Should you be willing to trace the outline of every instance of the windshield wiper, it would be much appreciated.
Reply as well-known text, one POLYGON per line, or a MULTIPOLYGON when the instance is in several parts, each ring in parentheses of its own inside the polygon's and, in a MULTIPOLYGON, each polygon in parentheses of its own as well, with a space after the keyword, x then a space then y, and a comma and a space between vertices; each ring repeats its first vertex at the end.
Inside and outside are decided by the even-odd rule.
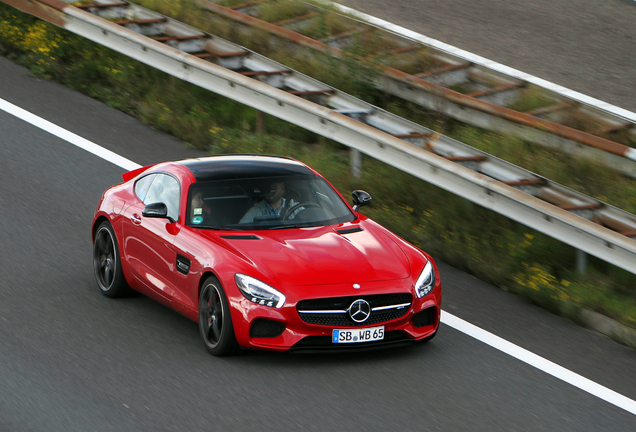
POLYGON ((244 231, 243 229, 226 227, 224 226, 203 226, 199 227, 194 227, 197 228, 208 229, 213 230, 232 231, 244 231))
POLYGON ((300 224, 283 224, 285 225, 280 225, 266 226, 262 227, 269 230, 278 229, 295 228, 299 228, 300 226, 300 224))

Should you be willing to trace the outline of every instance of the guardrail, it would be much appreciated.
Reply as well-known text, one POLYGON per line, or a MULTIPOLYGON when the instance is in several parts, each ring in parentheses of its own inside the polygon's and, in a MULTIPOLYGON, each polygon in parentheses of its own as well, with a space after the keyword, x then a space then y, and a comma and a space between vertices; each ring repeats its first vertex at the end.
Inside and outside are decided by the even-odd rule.
POLYGON ((108 3, 103 1, 83 7, 106 15, 111 21, 56 0, 4 0, 4 2, 184 80, 240 102, 342 143, 399 169, 490 209, 631 272, 636 272, 636 242, 626 235, 636 236, 636 217, 611 206, 599 202, 444 136, 392 115, 232 43, 126 2, 108 3), (133 27, 143 32, 147 24, 156 27, 164 35, 147 37, 126 27, 133 27), (322 106, 302 97, 321 100, 335 109, 322 106), (233 65, 239 72, 235 72, 214 62, 233 65), (627 235, 611 230, 601 224, 613 227, 627 235), (419 142, 426 149, 408 142, 419 142))
MULTIPOLYGON (((378 31, 389 48, 376 53, 375 57, 398 57, 402 69, 421 69, 410 74, 378 62, 370 62, 381 74, 373 80, 377 88, 390 94, 471 125, 520 137, 524 140, 590 159, 607 167, 636 178, 636 149, 604 137, 566 126, 568 121, 577 116, 586 120, 584 124, 595 124, 598 133, 609 136, 623 133, 636 138, 636 124, 633 118, 587 104, 582 100, 540 88, 542 103, 525 112, 520 112, 506 107, 520 99, 532 84, 521 73, 512 76, 477 62, 472 58, 463 57, 422 41, 395 34, 388 29, 381 29, 370 23, 343 16, 350 28, 340 34, 321 40, 312 39, 302 34, 303 29, 319 26, 325 12, 307 3, 307 8, 315 12, 277 23, 259 20, 259 11, 268 0, 242 3, 231 7, 219 5, 217 0, 196 0, 197 4, 209 12, 243 26, 241 33, 249 34, 251 29, 268 32, 281 40, 306 49, 305 55, 312 58, 314 50, 339 58, 353 55, 345 50, 351 45, 357 46, 356 37, 370 31, 378 31), (412 64, 423 54, 433 66, 426 70, 422 66, 412 64)), ((334 3, 333 7, 355 15, 350 8, 334 3)))
POLYGON ((361 20, 411 40, 416 41, 456 58, 471 62, 500 73, 537 85, 557 94, 592 107, 600 112, 606 113, 613 117, 636 124, 636 113, 564 87, 477 55, 423 35, 400 26, 366 14, 338 3, 327 0, 322 0, 323 4, 331 6, 343 13, 356 17, 361 20))

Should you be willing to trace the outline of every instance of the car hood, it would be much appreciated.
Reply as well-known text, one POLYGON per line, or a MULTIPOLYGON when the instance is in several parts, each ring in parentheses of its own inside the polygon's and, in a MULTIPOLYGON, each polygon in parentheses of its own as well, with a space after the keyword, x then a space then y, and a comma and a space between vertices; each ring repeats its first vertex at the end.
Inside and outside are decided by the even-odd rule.
POLYGON ((253 231, 254 239, 238 239, 226 234, 222 236, 223 240, 243 258, 248 260, 258 272, 268 277, 279 285, 293 285, 297 286, 342 283, 357 283, 373 281, 402 279, 410 276, 410 264, 405 254, 395 241, 379 227, 366 223, 354 227, 361 227, 361 231, 346 233, 337 232, 352 227, 324 227, 263 231, 253 231))

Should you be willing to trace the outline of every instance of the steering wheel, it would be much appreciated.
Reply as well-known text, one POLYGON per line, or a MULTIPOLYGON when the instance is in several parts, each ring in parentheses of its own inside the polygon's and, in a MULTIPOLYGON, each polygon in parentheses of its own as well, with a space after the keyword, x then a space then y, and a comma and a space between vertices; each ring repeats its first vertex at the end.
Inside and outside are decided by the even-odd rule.
POLYGON ((309 207, 316 207, 320 208, 321 207, 317 204, 313 202, 302 202, 304 203, 299 203, 291 207, 285 214, 283 218, 283 220, 291 220, 295 218, 298 213, 305 210, 309 207))

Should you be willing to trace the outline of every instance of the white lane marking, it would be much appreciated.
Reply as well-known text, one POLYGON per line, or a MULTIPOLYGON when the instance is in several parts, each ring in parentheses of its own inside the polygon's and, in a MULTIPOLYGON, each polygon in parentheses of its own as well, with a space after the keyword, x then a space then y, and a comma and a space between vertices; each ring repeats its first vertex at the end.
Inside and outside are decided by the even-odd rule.
POLYGON ((636 415, 636 402, 610 389, 592 381, 506 340, 457 317, 445 311, 441 312, 441 322, 496 349, 501 351, 525 363, 574 386, 633 414, 636 415))
POLYGON ((431 38, 410 30, 356 10, 334 2, 333 5, 342 12, 350 14, 370 23, 377 26, 406 37, 423 43, 445 52, 473 63, 478 64, 502 73, 537 85, 572 99, 608 112, 633 122, 636 122, 636 113, 627 110, 567 88, 493 61, 437 40, 431 38))
POLYGON ((141 167, 142 166, 73 133, 62 128, 7 101, 0 99, 0 109, 21 119, 45 131, 112 163, 128 171, 141 167))
MULTIPOLYGON (((496 349, 568 383, 614 405, 636 415, 636 401, 630 399, 550 361, 463 320, 442 310, 441 322, 496 349)), ((141 166, 106 149, 20 108, 12 104, 0 99, 0 108, 8 113, 20 118, 42 129, 124 169, 131 170, 141 166)))

